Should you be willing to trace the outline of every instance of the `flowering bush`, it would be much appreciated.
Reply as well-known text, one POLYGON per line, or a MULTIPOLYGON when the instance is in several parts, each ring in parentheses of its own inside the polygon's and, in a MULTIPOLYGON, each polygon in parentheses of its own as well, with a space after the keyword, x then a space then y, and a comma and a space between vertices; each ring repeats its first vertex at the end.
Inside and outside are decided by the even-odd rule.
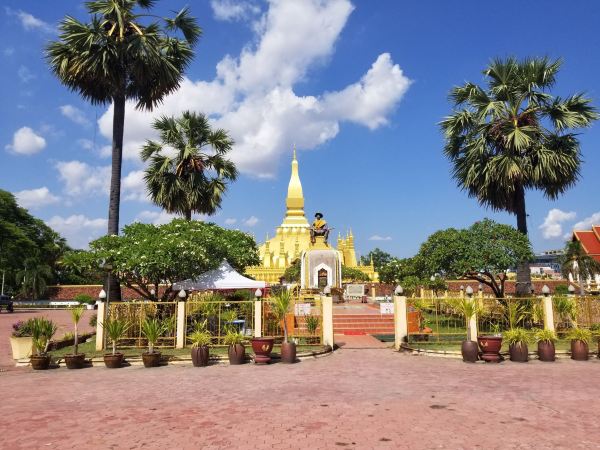
POLYGON ((19 321, 13 324, 12 327, 13 328, 12 335, 14 337, 32 337, 31 319, 27 321, 19 321))

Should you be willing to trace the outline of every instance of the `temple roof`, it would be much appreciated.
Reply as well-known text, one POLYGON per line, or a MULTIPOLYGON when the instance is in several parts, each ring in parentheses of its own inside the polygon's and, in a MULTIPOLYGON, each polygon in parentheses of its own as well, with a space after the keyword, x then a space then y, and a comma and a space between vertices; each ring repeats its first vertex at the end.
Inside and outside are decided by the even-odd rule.
POLYGON ((308 228, 309 225, 304 212, 304 200, 302 187, 299 175, 298 164, 296 156, 296 149, 294 148, 291 166, 291 173, 286 200, 286 214, 281 227, 299 227, 308 228))
POLYGON ((588 255, 591 256, 599 262, 600 262, 600 225, 594 225, 591 230, 581 230, 573 232, 574 238, 575 239, 579 240, 583 248, 588 255))

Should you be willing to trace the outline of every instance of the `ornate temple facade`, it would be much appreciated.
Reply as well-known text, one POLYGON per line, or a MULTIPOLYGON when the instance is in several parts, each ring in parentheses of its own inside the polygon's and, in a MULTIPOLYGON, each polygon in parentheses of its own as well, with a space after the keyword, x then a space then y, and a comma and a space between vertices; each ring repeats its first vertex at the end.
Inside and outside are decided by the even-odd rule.
MULTIPOLYGON (((304 199, 295 149, 291 165, 291 173, 286 200, 286 212, 282 223, 276 230, 275 236, 267 239, 259 248, 261 265, 247 268, 246 273, 257 280, 265 281, 271 283, 278 283, 283 275, 286 268, 301 257, 302 253, 310 248, 310 225, 305 215, 304 208, 304 199)), ((378 275, 372 263, 368 265, 359 265, 355 252, 353 235, 349 231, 344 239, 340 234, 337 240, 337 249, 340 253, 342 264, 348 267, 357 268, 367 275, 371 281, 378 281, 378 275)))

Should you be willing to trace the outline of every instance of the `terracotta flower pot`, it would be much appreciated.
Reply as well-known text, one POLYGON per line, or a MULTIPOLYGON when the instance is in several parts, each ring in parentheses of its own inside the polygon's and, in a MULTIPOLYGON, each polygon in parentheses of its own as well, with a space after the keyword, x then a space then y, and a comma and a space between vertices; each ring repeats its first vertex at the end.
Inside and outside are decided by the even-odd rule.
POLYGON ((121 353, 117 353, 115 354, 105 354, 104 357, 105 366, 108 368, 121 368, 124 357, 125 356, 121 353))
POLYGON ((292 342, 283 342, 281 345, 281 361, 284 363, 295 363, 296 359, 296 343, 292 342))
POLYGON ((36 370, 47 370, 49 367, 51 358, 50 355, 32 355, 30 358, 30 362, 33 369, 36 370))
POLYGON ((270 354, 273 348, 274 343, 274 339, 269 337, 259 337, 255 338, 252 338, 251 341, 252 348, 255 354, 255 364, 268 364, 271 360, 270 354))
POLYGON ((465 362, 475 363, 478 359, 478 355, 479 351, 477 342, 468 340, 462 342, 461 348, 461 352, 464 363, 465 362))
POLYGON ((481 359, 487 362, 494 362, 498 363, 504 358, 500 355, 500 351, 502 344, 502 336, 478 336, 478 344, 482 352, 481 359))
POLYGON ((65 363, 67 368, 70 369, 80 369, 84 367, 85 363, 85 354, 81 353, 82 354, 69 354, 65 355, 65 363))
POLYGON ((555 346, 554 342, 550 341, 538 341, 538 357, 540 361, 551 362, 555 361, 555 346))
POLYGON ((236 344, 234 345, 230 345, 228 349, 228 353, 229 363, 232 365, 236 365, 243 364, 245 360, 245 348, 243 344, 236 344))
POLYGON ((191 355, 194 368, 195 367, 203 367, 208 366, 209 360, 209 347, 205 345, 206 346, 201 346, 191 349, 191 355))
POLYGON ((515 344, 509 345, 510 360, 514 362, 528 362, 528 347, 526 343, 522 342, 519 344, 515 344))
POLYGON ((144 367, 149 368, 155 367, 159 366, 161 357, 161 353, 156 351, 155 351, 151 353, 147 352, 142 353, 142 358, 144 366, 144 367))
POLYGON ((587 343, 580 340, 571 340, 571 359, 579 361, 583 361, 588 360, 589 356, 589 347, 587 343))

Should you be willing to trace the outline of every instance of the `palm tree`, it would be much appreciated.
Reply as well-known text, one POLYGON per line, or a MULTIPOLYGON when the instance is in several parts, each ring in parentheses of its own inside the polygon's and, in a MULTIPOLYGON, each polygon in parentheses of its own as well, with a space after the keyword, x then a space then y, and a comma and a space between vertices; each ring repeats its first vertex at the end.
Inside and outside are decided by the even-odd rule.
MULTIPOLYGON (((527 235, 527 217, 524 192, 529 189, 541 190, 547 198, 554 199, 576 183, 579 177, 581 154, 579 143, 574 130, 588 126, 599 117, 590 100, 580 93, 566 98, 555 97, 547 92, 554 84, 561 61, 538 58, 519 61, 513 58, 493 60, 484 73, 486 80, 485 89, 471 82, 452 89, 450 96, 455 108, 452 115, 445 117, 441 123, 446 142, 444 152, 453 164, 453 175, 459 186, 482 205, 516 215, 518 230, 527 235)), ((523 261, 517 269, 517 294, 529 294, 531 279, 528 261, 523 261)))
MULTIPOLYGON (((112 164, 108 222, 108 235, 118 235, 122 154, 126 99, 134 100, 138 109, 151 110, 167 95, 178 89, 185 69, 194 57, 193 47, 202 31, 186 7, 172 18, 164 18, 138 13, 150 10, 156 1, 150 0, 96 0, 84 3, 91 17, 90 23, 83 23, 70 16, 66 16, 61 23, 59 40, 50 42, 46 50, 46 57, 53 72, 62 83, 95 105, 113 104, 112 164)), ((110 286, 112 299, 121 298, 117 280, 110 286)))
POLYGON ((47 282, 52 276, 52 271, 50 266, 33 257, 25 260, 23 269, 22 269, 16 273, 17 283, 21 282, 21 293, 34 299, 40 298, 46 290, 47 286, 47 282))
POLYGON ((229 181, 234 181, 238 175, 234 163, 224 157, 232 147, 233 141, 223 129, 212 130, 206 115, 185 111, 180 118, 164 117, 156 120, 152 126, 159 132, 161 142, 148 141, 141 151, 142 160, 151 162, 145 172, 147 189, 153 202, 170 213, 180 214, 190 221, 193 212, 210 215, 215 213, 220 206, 229 181))
POLYGON ((600 263, 586 253, 582 246, 580 241, 576 240, 566 243, 565 253, 561 259, 563 276, 568 279, 570 272, 574 277, 579 275, 580 296, 585 295, 585 280, 592 277, 600 272, 600 263))

